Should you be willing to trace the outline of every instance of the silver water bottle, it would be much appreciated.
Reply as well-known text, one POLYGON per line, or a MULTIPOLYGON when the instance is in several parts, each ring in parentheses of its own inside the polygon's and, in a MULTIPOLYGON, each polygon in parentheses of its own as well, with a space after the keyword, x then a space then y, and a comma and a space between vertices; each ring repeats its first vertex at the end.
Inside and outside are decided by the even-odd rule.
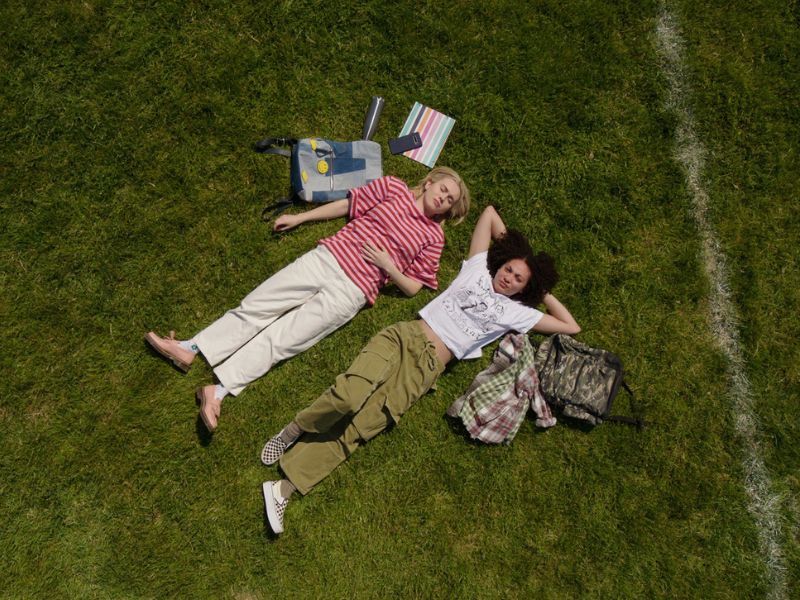
POLYGON ((376 131, 384 103, 384 98, 380 96, 373 96, 366 115, 362 135, 362 139, 367 140, 371 140, 376 131))

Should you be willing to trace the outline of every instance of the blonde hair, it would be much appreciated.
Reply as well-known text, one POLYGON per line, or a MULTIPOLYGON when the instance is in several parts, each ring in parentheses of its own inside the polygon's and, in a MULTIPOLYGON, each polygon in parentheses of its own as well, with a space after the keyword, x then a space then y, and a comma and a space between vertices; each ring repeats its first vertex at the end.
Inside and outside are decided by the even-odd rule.
POLYGON ((444 166, 440 166, 433 169, 411 190, 416 196, 422 193, 425 183, 429 182, 434 183, 448 177, 453 179, 457 184, 459 188, 459 197, 450 208, 447 213, 443 214, 442 220, 449 219, 454 219, 453 224, 458 224, 463 221, 469 210, 470 204, 470 193, 468 188, 462 178, 455 170, 444 166))

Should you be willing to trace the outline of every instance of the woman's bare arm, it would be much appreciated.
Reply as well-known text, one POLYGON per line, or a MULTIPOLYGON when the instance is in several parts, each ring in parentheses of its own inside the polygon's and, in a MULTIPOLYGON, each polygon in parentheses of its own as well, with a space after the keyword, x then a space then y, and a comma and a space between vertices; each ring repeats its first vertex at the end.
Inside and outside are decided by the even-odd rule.
POLYGON ((534 325, 533 330, 539 333, 545 334, 564 333, 569 335, 573 335, 578 333, 582 330, 569 311, 556 297, 547 292, 543 301, 548 312, 534 325))
POLYGON ((307 222, 329 220, 341 217, 347 216, 349 209, 349 199, 343 199, 324 204, 318 207, 299 214, 291 214, 282 215, 276 219, 273 226, 273 230, 277 232, 287 231, 303 223, 307 222))
POLYGON ((492 205, 486 207, 479 218, 472 236, 469 252, 470 258, 477 254, 488 250, 492 240, 496 240, 506 232, 506 228, 504 223, 492 205))

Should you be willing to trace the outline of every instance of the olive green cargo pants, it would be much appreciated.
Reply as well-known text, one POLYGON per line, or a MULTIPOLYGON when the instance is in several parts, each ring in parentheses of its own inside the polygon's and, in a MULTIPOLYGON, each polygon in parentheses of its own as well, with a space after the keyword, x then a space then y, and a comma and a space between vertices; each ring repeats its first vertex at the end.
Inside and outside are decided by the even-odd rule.
POLYGON ((418 321, 396 323, 386 328, 373 337, 360 353, 346 372, 338 376, 335 383, 308 407, 297 414, 295 420, 305 433, 281 458, 280 465, 285 475, 302 494, 306 494, 362 445, 392 424, 397 422, 410 406, 431 388, 444 368, 436 356, 434 347, 424 334, 418 321))

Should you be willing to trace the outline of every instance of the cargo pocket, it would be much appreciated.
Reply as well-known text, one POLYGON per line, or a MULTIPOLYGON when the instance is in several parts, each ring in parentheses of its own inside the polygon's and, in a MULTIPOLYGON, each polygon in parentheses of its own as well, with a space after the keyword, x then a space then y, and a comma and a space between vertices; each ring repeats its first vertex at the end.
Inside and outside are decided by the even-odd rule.
POLYGON ((383 351, 383 349, 375 349, 368 347, 362 350, 344 374, 348 376, 357 376, 370 383, 374 389, 387 380, 392 367, 392 360, 391 354, 383 351))
POLYGON ((346 393, 350 398, 351 410, 357 413, 364 405, 368 404, 373 393, 390 378, 397 361, 397 350, 382 332, 373 338, 359 354, 343 375, 346 385, 346 393))
POLYGON ((362 441, 367 442, 392 425, 394 421, 385 403, 386 396, 383 393, 369 399, 365 405, 353 418, 351 423, 357 430, 362 441))
POLYGON ((345 375, 359 377, 371 383, 374 389, 387 380, 399 353, 397 345, 392 343, 384 330, 373 337, 361 351, 345 373, 345 375))

